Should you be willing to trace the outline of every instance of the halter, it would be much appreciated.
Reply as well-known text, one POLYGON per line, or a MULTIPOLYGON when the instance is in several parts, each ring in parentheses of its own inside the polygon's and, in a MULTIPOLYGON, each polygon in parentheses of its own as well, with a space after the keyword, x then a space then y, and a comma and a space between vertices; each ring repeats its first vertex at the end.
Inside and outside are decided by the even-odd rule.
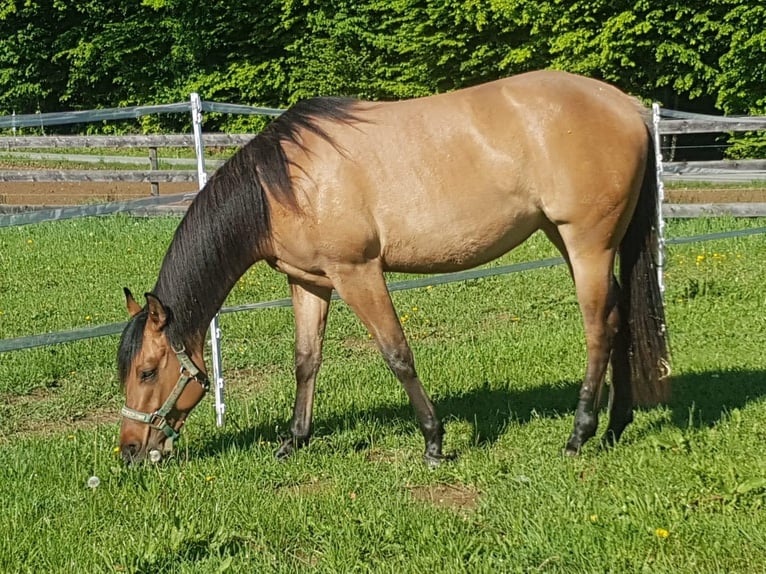
POLYGON ((159 409, 152 413, 147 413, 133 409, 124 404, 120 412, 123 417, 150 425, 151 427, 161 431, 169 438, 173 440, 177 439, 180 435, 168 422, 167 417, 190 380, 194 379, 202 386, 205 393, 209 390, 210 384, 208 377, 200 371, 186 353, 184 346, 179 350, 172 348, 177 357, 180 364, 180 375, 174 389, 159 409))

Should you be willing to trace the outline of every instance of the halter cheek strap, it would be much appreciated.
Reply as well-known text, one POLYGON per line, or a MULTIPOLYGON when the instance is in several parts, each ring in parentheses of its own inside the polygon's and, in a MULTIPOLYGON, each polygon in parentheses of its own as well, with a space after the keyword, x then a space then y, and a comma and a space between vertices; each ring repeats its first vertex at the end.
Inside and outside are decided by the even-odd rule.
POLYGON ((120 414, 128 419, 147 424, 152 427, 163 432, 169 439, 176 440, 180 435, 167 420, 167 416, 173 409, 186 386, 191 380, 195 380, 202 386, 205 393, 209 390, 210 382, 206 375, 200 371, 186 353, 185 348, 173 349, 181 366, 179 378, 173 390, 160 408, 152 413, 147 413, 133 409, 125 405, 121 409, 120 414))

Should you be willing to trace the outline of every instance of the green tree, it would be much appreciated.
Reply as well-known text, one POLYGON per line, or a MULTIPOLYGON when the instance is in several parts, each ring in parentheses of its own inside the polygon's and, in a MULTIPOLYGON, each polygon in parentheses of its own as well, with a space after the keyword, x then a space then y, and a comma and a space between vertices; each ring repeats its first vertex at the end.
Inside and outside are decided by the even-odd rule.
POLYGON ((56 45, 60 32, 76 24, 52 0, 43 2, 12 0, 3 0, 0 10, 0 109, 5 113, 13 112, 28 113, 58 109, 60 95, 66 85, 68 70, 55 63, 56 45))

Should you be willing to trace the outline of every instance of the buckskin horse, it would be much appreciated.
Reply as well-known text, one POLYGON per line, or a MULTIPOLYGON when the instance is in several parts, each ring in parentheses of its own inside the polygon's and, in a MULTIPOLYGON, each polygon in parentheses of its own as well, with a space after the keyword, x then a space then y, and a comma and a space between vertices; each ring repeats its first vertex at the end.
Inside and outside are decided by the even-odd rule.
POLYGON ((130 319, 122 334, 117 355, 118 373, 126 395, 120 432, 121 454, 128 463, 142 460, 153 449, 165 454, 188 415, 209 388, 202 354, 208 325, 239 278, 260 259, 287 276, 294 308, 296 396, 289 433, 275 454, 283 459, 310 439, 313 401, 332 289, 338 293, 371 333, 384 359, 405 389, 425 440, 425 462, 435 466, 442 458, 443 426, 416 372, 413 356, 384 281, 384 272, 443 273, 474 267, 494 260, 541 229, 564 256, 573 278, 585 330, 587 363, 574 418, 574 428, 563 452, 575 455, 596 432, 602 387, 609 363, 612 370, 609 424, 602 442, 613 445, 633 418, 634 406, 658 404, 669 395, 665 319, 655 266, 657 193, 653 141, 645 109, 633 98, 606 83, 559 71, 536 71, 436 96, 395 102, 372 102, 323 97, 306 100, 287 110, 218 169, 190 205, 166 252, 156 284, 141 308, 128 289, 124 289, 130 319))

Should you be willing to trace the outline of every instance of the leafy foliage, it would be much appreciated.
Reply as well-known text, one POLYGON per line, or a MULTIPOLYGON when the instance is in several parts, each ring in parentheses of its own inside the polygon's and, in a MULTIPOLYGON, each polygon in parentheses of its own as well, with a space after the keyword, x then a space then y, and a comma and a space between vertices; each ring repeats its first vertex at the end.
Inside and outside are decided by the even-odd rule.
MULTIPOLYGON (((75 3, 58 0, 6 0, 0 4, 0 109, 22 113, 186 100, 190 91, 198 91, 204 99, 282 107, 303 98, 323 94, 346 95, 375 99, 405 98, 445 91, 533 69, 554 67, 605 79, 638 96, 676 107, 696 101, 698 111, 757 114, 766 112, 766 7, 742 0, 710 0, 704 3, 682 0, 659 4, 645 0, 554 0, 267 0, 257 3, 203 3, 186 0, 90 0, 75 3)), ((216 129, 254 129, 262 120, 221 117, 208 119, 216 129)), ((175 128, 177 119, 161 118, 159 127, 175 128)), ((156 121, 143 127, 157 129, 156 121)))

